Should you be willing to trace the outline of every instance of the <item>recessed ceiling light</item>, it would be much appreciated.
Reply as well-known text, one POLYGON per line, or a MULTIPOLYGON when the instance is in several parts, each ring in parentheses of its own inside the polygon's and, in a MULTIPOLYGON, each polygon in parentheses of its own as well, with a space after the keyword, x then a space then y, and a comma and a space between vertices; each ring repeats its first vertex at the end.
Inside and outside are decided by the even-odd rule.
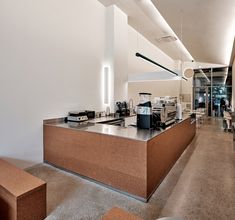
POLYGON ((167 43, 176 41, 177 39, 175 36, 167 35, 168 36, 164 36, 155 40, 159 43, 167 43))

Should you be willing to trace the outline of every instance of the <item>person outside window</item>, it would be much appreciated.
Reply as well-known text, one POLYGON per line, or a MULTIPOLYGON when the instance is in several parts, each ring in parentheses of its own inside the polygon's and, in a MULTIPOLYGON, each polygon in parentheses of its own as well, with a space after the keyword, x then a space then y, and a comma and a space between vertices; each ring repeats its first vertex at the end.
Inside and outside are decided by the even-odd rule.
POLYGON ((232 120, 231 111, 231 107, 229 106, 229 102, 227 101, 225 105, 225 108, 223 113, 223 117, 225 122, 225 126, 224 131, 231 131, 232 120))
POLYGON ((221 117, 224 117, 225 103, 226 105, 224 98, 221 98, 220 103, 220 113, 221 117))

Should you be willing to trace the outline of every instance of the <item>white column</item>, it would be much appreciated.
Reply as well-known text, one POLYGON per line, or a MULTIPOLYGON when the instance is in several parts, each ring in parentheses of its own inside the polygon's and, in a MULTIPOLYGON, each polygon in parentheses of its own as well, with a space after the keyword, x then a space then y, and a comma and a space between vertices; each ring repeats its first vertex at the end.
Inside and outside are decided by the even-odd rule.
POLYGON ((106 18, 106 50, 104 66, 105 65, 110 67, 110 106, 111 110, 113 112, 116 101, 123 101, 127 100, 128 92, 127 82, 128 80, 128 24, 127 15, 123 12, 116 6, 112 5, 112 6, 107 7, 106 18))

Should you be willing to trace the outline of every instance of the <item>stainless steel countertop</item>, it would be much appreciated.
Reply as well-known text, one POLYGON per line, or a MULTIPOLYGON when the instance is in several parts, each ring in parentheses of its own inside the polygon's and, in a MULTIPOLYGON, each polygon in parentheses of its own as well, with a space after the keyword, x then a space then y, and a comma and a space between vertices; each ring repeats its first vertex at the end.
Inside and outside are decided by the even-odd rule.
POLYGON ((147 141, 153 138, 185 120, 189 118, 189 116, 183 116, 185 117, 181 120, 169 126, 165 129, 159 128, 158 130, 154 129, 140 129, 131 125, 124 127, 112 125, 102 124, 97 123, 99 122, 103 122, 109 120, 117 119, 119 118, 109 117, 103 117, 94 119, 79 123, 73 122, 67 122, 69 123, 62 122, 58 122, 58 119, 54 124, 53 122, 49 123, 44 123, 47 125, 59 127, 64 128, 81 131, 86 131, 88 132, 114 136, 124 138, 132 139, 140 141, 147 141))
POLYGON ((120 119, 125 118, 135 117, 137 115, 131 115, 129 116, 121 117, 107 116, 98 118, 90 119, 89 122, 98 123, 104 122, 107 121, 116 120, 120 119))

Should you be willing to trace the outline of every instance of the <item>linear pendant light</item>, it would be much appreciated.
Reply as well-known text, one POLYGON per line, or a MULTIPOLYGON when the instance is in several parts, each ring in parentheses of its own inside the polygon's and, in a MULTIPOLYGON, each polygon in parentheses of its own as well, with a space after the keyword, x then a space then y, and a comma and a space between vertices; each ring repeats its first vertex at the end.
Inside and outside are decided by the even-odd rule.
MULTIPOLYGON (((167 68, 156 62, 141 54, 137 52, 135 55, 138 57, 139 57, 152 63, 162 68, 163 69, 164 69, 174 75, 178 76, 178 73, 175 72, 167 68)), ((181 77, 186 81, 188 80, 184 77, 181 77)))

